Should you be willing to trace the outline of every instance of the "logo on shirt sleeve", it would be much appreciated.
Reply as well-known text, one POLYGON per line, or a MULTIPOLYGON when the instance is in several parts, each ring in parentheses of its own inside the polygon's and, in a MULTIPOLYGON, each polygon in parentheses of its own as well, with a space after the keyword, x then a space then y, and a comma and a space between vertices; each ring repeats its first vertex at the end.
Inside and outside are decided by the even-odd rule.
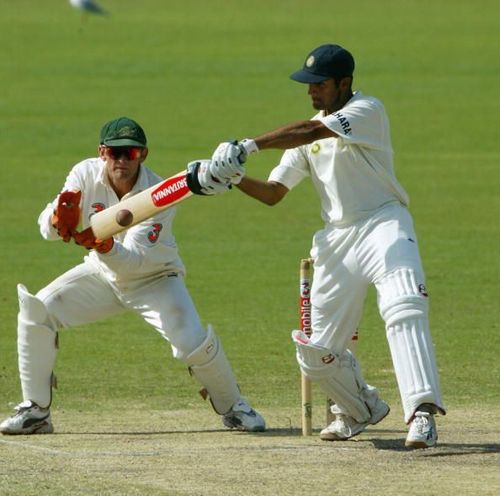
POLYGON ((349 122, 347 118, 340 112, 335 112, 334 116, 338 121, 340 124, 345 135, 347 135, 351 134, 352 130, 349 122))
POLYGON ((152 229, 148 234, 148 240, 152 243, 156 243, 159 238, 160 233, 163 229, 163 225, 160 223, 156 223, 152 225, 152 229))

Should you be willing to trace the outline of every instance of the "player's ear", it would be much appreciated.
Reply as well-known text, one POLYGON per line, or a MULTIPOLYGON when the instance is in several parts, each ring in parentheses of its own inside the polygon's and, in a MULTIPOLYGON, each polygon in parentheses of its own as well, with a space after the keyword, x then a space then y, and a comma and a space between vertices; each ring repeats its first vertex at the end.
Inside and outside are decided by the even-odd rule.
POLYGON ((346 77, 344 77, 340 80, 339 87, 342 90, 347 90, 351 87, 352 81, 352 77, 348 76, 346 77))
POLYGON ((147 147, 144 147, 141 152, 141 162, 145 161, 146 158, 148 154, 148 150, 149 151, 147 147))
POLYGON ((104 161, 105 161, 105 149, 106 147, 102 145, 99 145, 98 148, 98 153, 100 158, 104 161))

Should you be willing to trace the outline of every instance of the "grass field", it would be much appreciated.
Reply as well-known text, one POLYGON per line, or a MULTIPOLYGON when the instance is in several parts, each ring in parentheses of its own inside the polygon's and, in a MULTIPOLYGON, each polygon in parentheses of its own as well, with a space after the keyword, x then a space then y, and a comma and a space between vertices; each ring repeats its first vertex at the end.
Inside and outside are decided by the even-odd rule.
MULTIPOLYGON (((366 377, 393 406, 389 418, 354 441, 334 446, 300 436, 299 379, 290 332, 297 324, 298 260, 308 254, 311 236, 321 225, 318 202, 310 184, 305 181, 272 210, 235 191, 222 197, 192 199, 178 208, 175 232, 188 273, 187 282, 204 323, 214 323, 247 397, 266 415, 271 431, 260 436, 226 432, 208 405, 200 401, 196 385, 159 336, 133 314, 60 333, 60 350, 56 371, 60 384, 52 406, 57 435, 0 439, 0 495, 231 495, 362 494, 500 494, 500 337, 499 272, 500 262, 498 117, 500 113, 500 3, 492 0, 393 0, 342 2, 334 0, 162 1, 100 0, 113 15, 84 22, 65 0, 0 0, 0 145, 4 152, 1 179, 0 414, 6 417, 20 398, 16 351, 17 283, 23 282, 33 293, 83 258, 80 247, 44 242, 37 231, 36 216, 59 190, 71 165, 96 153, 98 132, 103 122, 120 115, 132 116, 145 126, 151 148, 147 164, 165 177, 182 169, 188 161, 209 156, 220 140, 256 135, 284 123, 313 115, 305 87, 289 81, 309 50, 322 43, 337 42, 351 49, 356 59, 355 87, 382 99, 390 115, 398 176, 409 193, 431 296, 431 323, 448 415, 439 420, 441 446, 421 454, 404 451, 405 428, 382 323, 371 291, 360 330, 359 354, 366 377)), ((267 151, 252 158, 247 170, 264 179, 281 154, 267 151)), ((322 427, 322 396, 317 392, 315 429, 322 427)))

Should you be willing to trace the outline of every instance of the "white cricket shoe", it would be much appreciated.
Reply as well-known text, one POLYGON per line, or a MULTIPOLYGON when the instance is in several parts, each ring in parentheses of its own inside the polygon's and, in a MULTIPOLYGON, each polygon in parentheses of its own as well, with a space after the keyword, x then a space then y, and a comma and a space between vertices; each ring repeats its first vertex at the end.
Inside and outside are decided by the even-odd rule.
POLYGON ((16 413, 12 416, 3 421, 0 425, 0 432, 7 435, 30 434, 44 434, 53 432, 53 426, 51 420, 49 408, 42 408, 32 401, 24 401, 15 407, 16 413))
POLYGON ((257 412, 241 397, 223 417, 223 424, 227 427, 236 429, 241 431, 256 432, 266 431, 265 421, 261 415, 257 412))
POLYGON ((432 447, 436 446, 438 437, 436 426, 433 414, 425 411, 417 411, 413 420, 411 423, 405 445, 406 447, 419 449, 432 447))
POLYGON ((337 413, 335 420, 320 432, 320 439, 327 441, 342 441, 351 438, 365 430, 368 425, 375 425, 388 415, 390 411, 389 405, 382 400, 378 399, 374 409, 373 409, 371 418, 365 423, 360 423, 350 416, 343 414, 337 413))

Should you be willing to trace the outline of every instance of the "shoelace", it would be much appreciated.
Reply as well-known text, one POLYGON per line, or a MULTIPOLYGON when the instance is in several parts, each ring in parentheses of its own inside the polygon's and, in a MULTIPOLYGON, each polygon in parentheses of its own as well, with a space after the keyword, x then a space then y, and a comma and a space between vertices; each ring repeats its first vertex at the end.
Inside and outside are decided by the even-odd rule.
POLYGON ((429 424, 428 414, 417 412, 415 415, 415 420, 414 420, 417 430, 420 434, 422 434, 429 424))
POLYGON ((337 417, 334 423, 339 427, 338 431, 345 433, 349 437, 352 433, 352 429, 350 425, 349 426, 348 416, 343 414, 337 414, 337 417))

